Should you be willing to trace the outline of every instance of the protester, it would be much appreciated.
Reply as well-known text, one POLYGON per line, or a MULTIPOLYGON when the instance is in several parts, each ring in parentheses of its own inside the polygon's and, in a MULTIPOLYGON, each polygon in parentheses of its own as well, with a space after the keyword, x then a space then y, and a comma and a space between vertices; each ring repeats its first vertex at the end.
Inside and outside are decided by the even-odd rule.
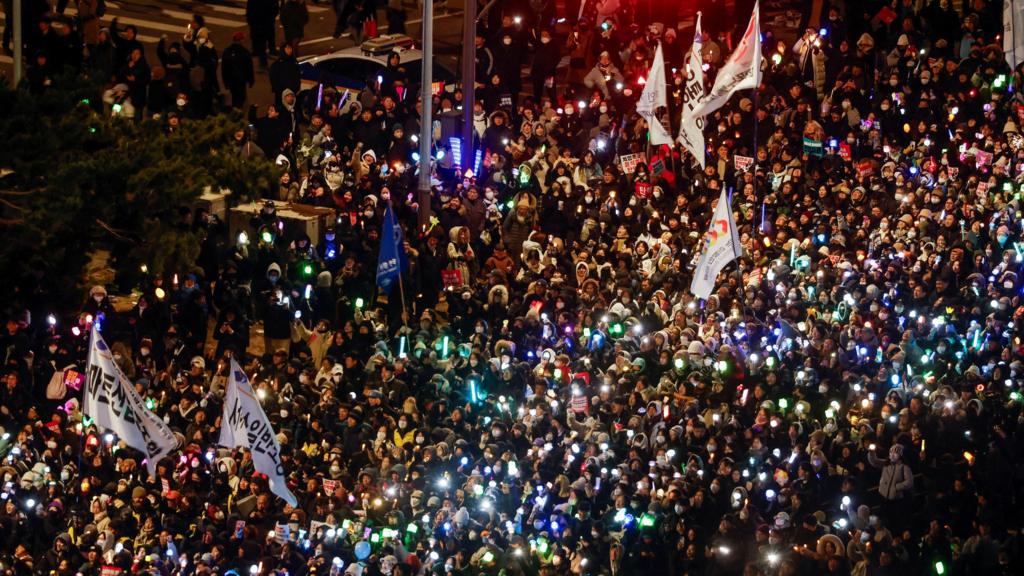
MULTIPOLYGON (((243 238, 202 223, 195 230, 222 243, 167 293, 163 278, 148 278, 126 308, 97 284, 76 315, 12 307, 1 337, 5 369, 0 401, 5 483, 0 563, 11 573, 310 574, 1018 574, 1024 572, 1021 534, 1022 304, 1023 72, 1005 61, 998 2, 968 3, 830 4, 822 26, 789 39, 762 14, 762 82, 704 117, 705 169, 682 147, 652 147, 636 107, 662 37, 671 135, 687 102, 685 67, 691 31, 649 25, 624 2, 587 3, 576 27, 553 26, 553 4, 533 3, 526 22, 512 12, 483 18, 477 45, 479 80, 474 148, 455 151, 443 127, 433 141, 431 218, 419 223, 419 104, 397 62, 357 95, 326 88, 314 106, 296 103, 298 75, 291 42, 270 70, 277 101, 239 137, 283 167, 243 238), (96 322, 118 368, 177 442, 171 455, 153 462, 83 412, 91 328, 96 322), (284 488, 259 461, 268 450, 236 447, 243 435, 224 411, 233 392, 257 398, 273 432, 284 488), (723 201, 741 256, 723 269, 706 300, 689 292, 703 252, 718 241, 708 226, 723 201), (335 209, 336 216, 316 239, 285 226, 275 203, 283 199, 335 209), (391 252, 394 282, 380 283, 381 255, 391 252), (524 61, 533 61, 532 98, 520 86, 524 61), (569 70, 552 68, 555 57, 570 56, 569 70)), ((187 73, 217 60, 199 28, 160 56, 166 76, 183 81, 175 118, 206 114, 217 77, 187 73)), ((103 98, 112 114, 141 118, 154 99, 134 85, 144 72, 133 53, 134 30, 110 27, 119 57, 103 98)), ((742 36, 712 1, 701 54, 708 89, 742 36)), ((33 91, 52 90, 46 51, 31 74, 33 91)), ((462 92, 440 92, 430 104, 440 114, 461 105, 462 92)), ((252 29, 255 57, 260 58, 274 33, 252 29)), ((337 2, 338 20, 370 4, 337 2)), ((252 77, 223 74, 237 108, 233 81, 252 77)))

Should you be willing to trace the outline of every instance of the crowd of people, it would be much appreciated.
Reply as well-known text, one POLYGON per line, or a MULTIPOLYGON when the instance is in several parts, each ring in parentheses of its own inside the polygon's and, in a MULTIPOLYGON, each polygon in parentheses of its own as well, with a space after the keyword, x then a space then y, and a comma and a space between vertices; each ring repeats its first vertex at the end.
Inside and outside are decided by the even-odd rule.
MULTIPOLYGON (((194 269, 145 281, 128 311, 97 284, 73 317, 13 308, 3 332, 1 565, 4 574, 168 574, 540 575, 583 574, 764 575, 1019 574, 1024 572, 1021 519, 1024 478, 1024 363, 1021 359, 1024 157, 1021 66, 1010 67, 1001 46, 1001 2, 871 1, 827 4, 821 22, 789 42, 763 17, 763 81, 705 119, 706 168, 680 147, 651 148, 635 106, 658 44, 670 72, 666 126, 677 130, 690 43, 683 31, 636 12, 636 2, 607 0, 562 15, 546 2, 484 15, 477 38, 476 147, 457 151, 435 130, 430 220, 422 226, 416 188, 420 104, 397 57, 357 96, 324 89, 318 102, 296 105, 297 86, 279 86, 280 100, 239 134, 243 152, 276 159, 283 173, 248 230, 227 232, 205 210, 194 225, 210 236, 194 269), (82 415, 80 393, 90 324, 99 321, 117 363, 155 413, 175 431, 181 449, 148 476, 143 456, 82 415), (217 446, 230 357, 242 363, 276 432, 296 508, 275 497, 245 451, 217 446), (688 288, 720 190, 728 188, 743 249, 706 301, 695 299, 688 288), (386 293, 375 286, 382 223, 389 208, 404 231, 402 282, 386 293), (318 239, 287 229, 277 210, 283 202, 331 207, 338 216, 318 239)), ((717 2, 706 2, 702 54, 709 83, 728 55, 753 2, 737 2, 735 19, 717 2)), ((441 90, 430 103, 437 118, 460 115, 462 94, 441 90)), ((123 76, 136 110, 163 110, 123 76)), ((111 62, 137 62, 127 29, 111 62)), ((186 44, 161 51, 169 61, 203 52, 186 44)), ((199 101, 209 71, 177 100, 199 101)))

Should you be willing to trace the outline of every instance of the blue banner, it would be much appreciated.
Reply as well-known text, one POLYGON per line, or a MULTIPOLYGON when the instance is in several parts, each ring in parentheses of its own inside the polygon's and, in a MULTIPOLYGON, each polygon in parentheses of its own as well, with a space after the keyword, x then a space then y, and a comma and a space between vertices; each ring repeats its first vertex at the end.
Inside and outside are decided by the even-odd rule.
POLYGON ((381 243, 378 262, 376 283, 383 293, 388 294, 401 273, 407 269, 407 263, 404 248, 403 235, 400 227, 396 222, 390 204, 385 211, 381 234, 381 243))

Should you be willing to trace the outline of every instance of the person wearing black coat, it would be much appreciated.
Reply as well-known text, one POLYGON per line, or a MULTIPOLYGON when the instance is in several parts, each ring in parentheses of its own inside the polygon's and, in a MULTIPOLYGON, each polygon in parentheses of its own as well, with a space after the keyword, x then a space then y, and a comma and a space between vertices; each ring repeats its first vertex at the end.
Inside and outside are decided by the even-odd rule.
POLYGON ((557 102, 554 78, 556 73, 557 66, 561 58, 559 45, 553 41, 553 36, 550 30, 542 30, 535 50, 530 74, 533 87, 534 100, 540 104, 546 87, 551 102, 557 102))
POLYGON ((254 73, 251 53, 242 43, 244 32, 234 32, 233 41, 225 50, 222 57, 221 70, 222 79, 231 96, 231 107, 237 110, 243 109, 247 96, 247 88, 253 87, 254 81, 254 73))
POLYGON ((248 0, 246 6, 246 20, 250 28, 252 52, 258 59, 261 67, 266 68, 268 64, 268 53, 273 52, 276 41, 275 23, 278 12, 278 2, 274 0, 248 0))
POLYGON ((250 118, 256 129, 256 143, 270 158, 276 158, 277 154, 281 152, 288 136, 288 123, 286 119, 282 118, 277 105, 272 104, 267 107, 267 114, 257 119, 250 118))
POLYGON ((298 94, 301 80, 299 65, 295 56, 294 47, 288 43, 281 46, 281 57, 272 64, 270 68, 269 73, 272 91, 277 99, 277 103, 280 104, 280 99, 285 89, 290 89, 293 93, 298 94))
POLYGON ((137 38, 138 32, 136 26, 130 24, 121 29, 118 27, 118 20, 115 16, 112 20, 109 27, 112 41, 115 49, 114 56, 114 71, 118 70, 127 63, 129 56, 135 48, 144 52, 142 44, 137 38))

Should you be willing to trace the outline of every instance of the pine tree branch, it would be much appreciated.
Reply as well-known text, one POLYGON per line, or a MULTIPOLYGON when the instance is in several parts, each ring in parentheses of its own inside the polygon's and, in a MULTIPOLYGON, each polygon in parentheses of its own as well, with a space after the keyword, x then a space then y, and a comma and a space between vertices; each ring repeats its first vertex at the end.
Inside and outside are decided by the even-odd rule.
POLYGON ((105 222, 101 219, 97 218, 96 223, 113 236, 117 239, 127 242, 135 242, 135 240, 124 235, 126 232, 117 230, 105 222))

